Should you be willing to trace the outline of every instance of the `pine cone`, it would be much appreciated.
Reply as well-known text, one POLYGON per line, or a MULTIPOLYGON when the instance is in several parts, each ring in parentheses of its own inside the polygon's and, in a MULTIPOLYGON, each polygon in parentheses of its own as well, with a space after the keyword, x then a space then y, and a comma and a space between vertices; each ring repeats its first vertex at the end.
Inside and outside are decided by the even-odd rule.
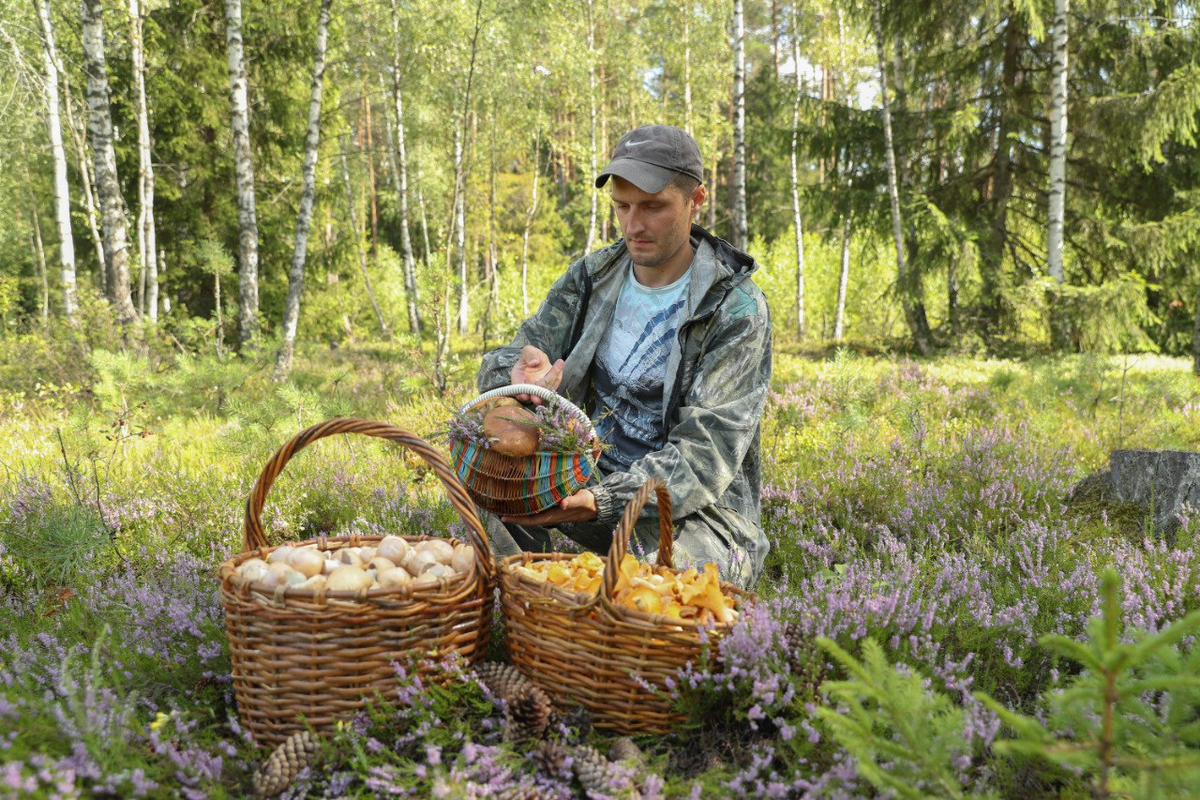
POLYGON ((823 679, 824 666, 813 638, 804 635, 799 624, 795 622, 786 622, 783 628, 783 644, 789 669, 792 675, 801 679, 806 689, 815 695, 823 679))
POLYGON ((617 793, 621 787, 617 776, 613 773, 610 762, 603 754, 594 748, 582 745, 574 748, 571 752, 573 759, 573 767, 577 778, 586 791, 609 795, 617 793))
POLYGON ((532 682, 517 670, 513 665, 496 662, 480 662, 473 667, 478 679, 485 684, 495 697, 508 701, 512 699, 522 688, 533 686, 532 682))
POLYGON ((262 797, 271 797, 282 793, 292 782, 299 773, 312 762, 319 747, 319 739, 309 731, 302 731, 292 735, 276 748, 253 776, 253 787, 256 795, 262 797))
POLYGON ((549 777, 561 777, 566 771, 566 776, 569 781, 570 773, 567 769, 567 760, 569 753, 566 747, 560 742, 556 740, 543 740, 531 755, 532 759, 542 773, 549 777))
POLYGON ((644 757, 642 750, 636 745, 630 737, 626 736, 619 738, 612 742, 609 751, 609 756, 612 761, 618 762, 630 760, 640 762, 644 757))
POLYGON ((548 727, 552 710, 550 698, 544 691, 531 684, 522 688, 509 700, 506 712, 506 727, 509 740, 518 743, 542 738, 548 727))

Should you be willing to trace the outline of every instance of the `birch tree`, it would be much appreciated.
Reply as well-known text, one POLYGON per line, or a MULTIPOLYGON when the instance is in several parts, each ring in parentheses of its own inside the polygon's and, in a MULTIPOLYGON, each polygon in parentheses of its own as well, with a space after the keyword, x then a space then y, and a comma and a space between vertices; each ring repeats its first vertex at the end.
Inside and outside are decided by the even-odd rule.
POLYGON ((81 9, 89 121, 106 264, 109 269, 108 297, 115 309, 120 324, 129 325, 137 320, 137 312, 132 302, 128 260, 127 227, 124 204, 120 192, 113 138, 113 127, 109 99, 101 0, 82 0, 81 9))
MULTIPOLYGON (((796 252, 796 326, 797 338, 802 340, 805 333, 805 262, 802 215, 800 206, 798 157, 800 112, 803 90, 799 38, 798 11, 793 4, 792 17, 792 50, 794 70, 794 91, 791 149, 790 156, 793 222, 796 252)), ((776 69, 778 65, 776 56, 776 69)))
POLYGON ((131 57, 136 96, 136 108, 138 131, 139 172, 138 193, 139 202, 138 223, 138 242, 141 271, 138 295, 140 313, 157 323, 158 289, 157 251, 154 205, 154 178, 145 84, 145 54, 143 30, 144 8, 142 0, 129 0, 131 57))
POLYGON ((592 251, 596 236, 599 191, 594 182, 597 171, 597 110, 596 87, 596 59, 594 5, 593 0, 588 0, 587 13, 588 100, 589 104, 589 170, 588 177, 590 200, 590 210, 586 241, 584 249, 585 254, 592 251))
POLYGON ((390 340, 391 334, 376 298, 371 282, 365 253, 356 213, 352 184, 344 146, 340 155, 341 171, 345 187, 349 221, 352 235, 354 237, 360 269, 369 300, 384 338, 390 340))
POLYGON ((102 238, 97 225, 98 213, 98 202, 95 196, 92 174, 93 167, 87 151, 87 146, 84 133, 76 122, 73 111, 74 104, 70 90, 70 84, 65 72, 60 71, 64 95, 63 107, 66 113, 67 125, 75 148, 80 177, 81 189, 85 214, 99 269, 100 284, 101 290, 107 292, 108 276, 102 238))
POLYGON ((400 32, 397 0, 391 0, 392 44, 391 83, 393 120, 396 135, 394 156, 396 181, 397 203, 401 233, 401 243, 406 305, 410 332, 419 337, 421 333, 420 300, 418 289, 410 228, 408 198, 408 174, 402 90, 401 85, 400 32))
POLYGON ((61 66, 57 53, 50 16, 49 0, 35 0, 35 7, 41 29, 43 64, 45 75, 45 92, 48 132, 52 154, 54 174, 54 204, 60 244, 59 255, 63 288, 64 315, 70 323, 75 321, 77 308, 75 255, 70 212, 69 188, 67 178, 67 166, 59 108, 59 77, 61 66))
POLYGON ((289 375, 292 365, 301 296, 303 292, 307 242, 315 193, 315 177, 320 131, 320 123, 328 28, 331 12, 331 0, 322 0, 318 19, 311 86, 302 178, 302 192, 294 238, 294 246, 283 318, 283 340, 276 359, 274 374, 276 381, 289 375))
POLYGON ((733 179, 731 188, 733 203, 733 228, 732 245, 743 250, 748 243, 748 228, 746 194, 745 92, 745 26, 743 0, 733 0, 734 52, 734 71, 733 94, 734 116, 733 136, 734 142, 734 160, 733 179))
POLYGON ((255 182, 249 135, 249 114, 242 28, 242 11, 241 0, 225 0, 225 28, 227 61, 230 88, 229 97, 238 211, 239 267, 239 333, 241 348, 246 349, 252 348, 258 334, 258 233, 255 198, 255 182))
POLYGON ((1055 0, 1052 39, 1053 58, 1051 76, 1050 143, 1049 176, 1048 241, 1047 265, 1050 277, 1057 284, 1064 283, 1063 254, 1063 237, 1067 132, 1068 26, 1069 0, 1055 0))
POLYGON ((538 207, 539 196, 540 159, 541 143, 540 139, 541 123, 539 110, 537 127, 535 128, 533 177, 530 203, 526 210, 522 238, 521 269, 521 282, 522 314, 524 318, 529 316, 528 267, 528 250, 531 231, 538 207))

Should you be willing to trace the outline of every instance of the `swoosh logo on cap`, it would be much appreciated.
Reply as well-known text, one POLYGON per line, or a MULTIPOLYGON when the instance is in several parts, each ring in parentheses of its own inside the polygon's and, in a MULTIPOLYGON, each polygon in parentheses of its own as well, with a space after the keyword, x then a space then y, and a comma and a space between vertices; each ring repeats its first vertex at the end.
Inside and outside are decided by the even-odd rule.
POLYGON ((625 147, 633 147, 650 142, 652 140, 643 140, 635 142, 633 141, 626 142, 625 147))

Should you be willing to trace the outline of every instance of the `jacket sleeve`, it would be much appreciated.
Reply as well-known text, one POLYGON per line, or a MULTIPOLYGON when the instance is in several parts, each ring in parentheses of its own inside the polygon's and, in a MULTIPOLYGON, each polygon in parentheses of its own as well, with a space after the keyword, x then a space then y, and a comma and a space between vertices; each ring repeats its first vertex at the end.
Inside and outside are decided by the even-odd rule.
POLYGON ((699 362, 690 388, 677 410, 664 447, 634 462, 628 472, 609 473, 592 490, 597 502, 597 522, 615 525, 628 501, 649 476, 659 477, 669 486, 673 502, 673 518, 677 520, 717 502, 737 476, 744 458, 755 439, 769 387, 771 364, 771 330, 768 308, 759 294, 754 313, 732 318, 725 310, 699 362))
POLYGON ((513 341, 490 352, 483 357, 477 377, 477 385, 480 393, 511 384, 511 370, 519 359, 522 347, 532 344, 545 352, 552 362, 565 357, 581 300, 580 290, 585 262, 581 259, 572 265, 553 285, 536 313, 521 324, 513 341))

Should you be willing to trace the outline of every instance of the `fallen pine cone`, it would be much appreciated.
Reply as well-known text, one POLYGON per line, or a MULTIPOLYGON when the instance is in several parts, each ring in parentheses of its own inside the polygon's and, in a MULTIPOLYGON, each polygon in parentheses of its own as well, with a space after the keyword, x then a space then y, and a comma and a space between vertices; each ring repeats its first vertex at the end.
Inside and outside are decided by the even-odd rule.
POLYGON ((483 662, 475 665, 474 670, 477 677, 499 699, 509 701, 523 689, 534 685, 514 666, 497 662, 483 662))
POLYGON ((309 731, 302 731, 292 735, 276 748, 253 776, 253 787, 256 795, 262 797, 274 797, 289 787, 299 773, 312 762, 319 747, 319 739, 309 731))

